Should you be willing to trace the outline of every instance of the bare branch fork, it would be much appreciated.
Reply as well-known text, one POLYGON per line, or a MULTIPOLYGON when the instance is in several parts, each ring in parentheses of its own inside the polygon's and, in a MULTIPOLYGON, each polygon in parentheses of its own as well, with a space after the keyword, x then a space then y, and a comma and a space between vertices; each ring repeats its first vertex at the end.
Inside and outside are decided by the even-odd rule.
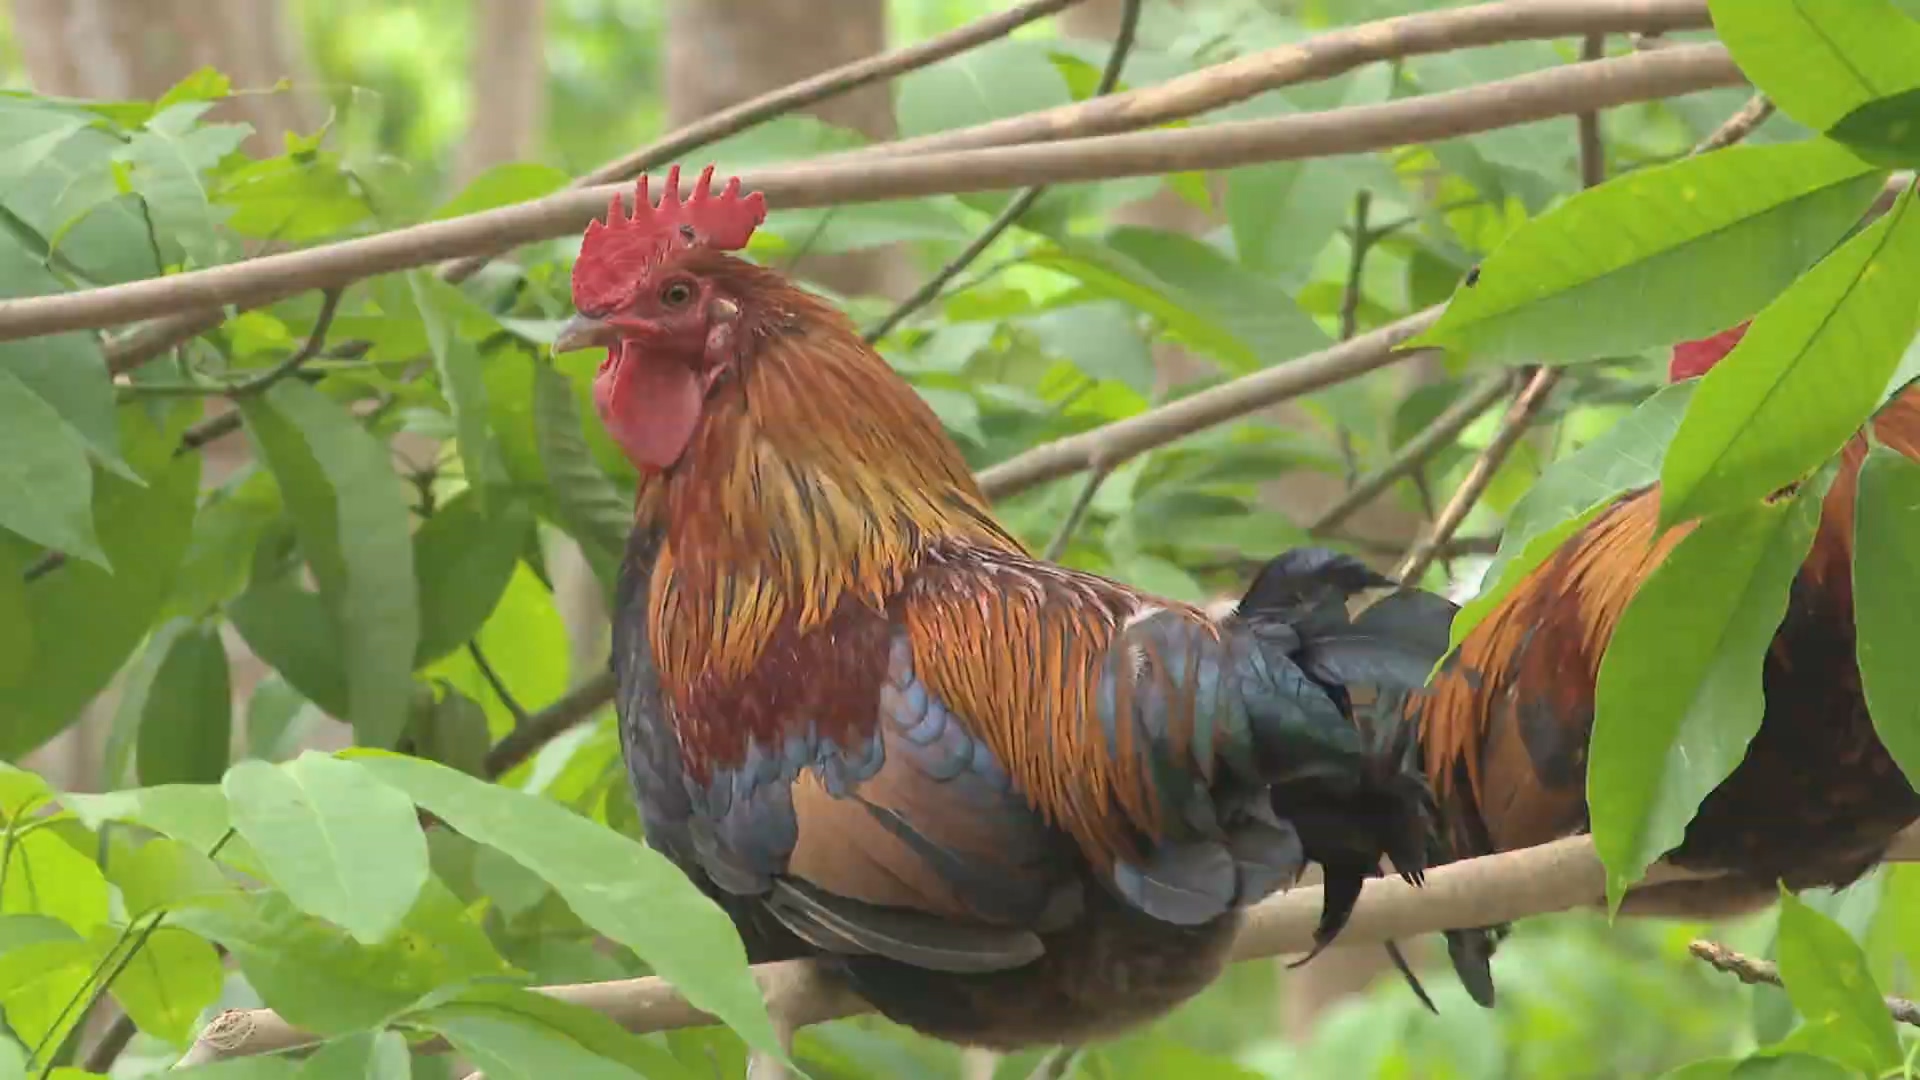
MULTIPOLYGON (((1396 878, 1369 879, 1340 942, 1349 945, 1377 944, 1450 929, 1488 925, 1603 904, 1604 871, 1589 837, 1581 835, 1530 848, 1443 865, 1428 871, 1424 887, 1411 886, 1396 878)), ((542 987, 540 991, 603 1014, 629 1030, 644 1033, 716 1024, 657 976, 597 983, 542 987)), ((777 1022, 799 1027, 872 1011, 870 1006, 808 960, 759 965, 753 973, 777 1022)), ((1309 952, 1321 902, 1320 886, 1303 886, 1269 898, 1247 911, 1233 954, 1236 962, 1309 952)), ((179 1066, 287 1050, 316 1041, 269 1010, 228 1010, 209 1023, 179 1066)), ((1888 853, 1888 862, 1920 859, 1920 831, 1903 832, 1888 853)), ((1698 875, 1657 863, 1643 882, 1649 884, 1693 878, 1698 875)))

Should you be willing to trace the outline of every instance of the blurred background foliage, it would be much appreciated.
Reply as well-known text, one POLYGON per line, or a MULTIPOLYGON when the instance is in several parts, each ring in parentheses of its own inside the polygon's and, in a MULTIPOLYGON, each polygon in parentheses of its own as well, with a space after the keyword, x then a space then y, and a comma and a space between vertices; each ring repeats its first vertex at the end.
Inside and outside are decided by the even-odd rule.
MULTIPOLYGON (((1570 117, 1388 153, 1056 188, 932 307, 883 342, 979 467, 1443 302, 1465 271, 1515 229, 1580 185, 1570 117)), ((696 34, 675 38, 660 0, 548 0, 538 38, 504 43, 534 57, 540 110, 515 154, 474 167, 461 156, 488 119, 482 4, 453 0, 286 0, 280 10, 293 90, 236 79, 250 93, 305 96, 308 113, 263 147, 184 115, 168 137, 194 179, 159 244, 125 246, 124 224, 92 209, 67 246, 84 279, 113 282, 230 258, 270 242, 310 242, 539 195, 669 128, 668 54, 681 49, 699 76, 729 68, 696 34)), ((1745 987, 1686 956, 1696 925, 1622 924, 1583 914, 1528 920, 1499 955, 1500 1008, 1478 1011, 1440 967, 1429 978, 1441 1015, 1428 1016, 1394 977, 1352 995, 1310 976, 1345 963, 1366 982, 1378 950, 1336 950, 1301 973, 1250 962, 1153 1030, 1081 1057, 1076 1075, 1091 1077, 1350 1077, 1356 1080, 1637 1077, 1777 1039, 1799 1021, 1779 989, 1745 987)), ((494 468, 541 489, 559 415, 623 499, 632 475, 598 429, 537 389, 524 361, 566 311, 565 239, 488 268, 465 292, 384 282, 352 290, 332 334, 365 347, 315 363, 329 380, 385 402, 375 424, 417 487, 411 512, 456 522, 414 540, 423 593, 484 577, 478 598, 422 615, 452 620, 417 671, 453 763, 599 669, 605 650, 590 573, 571 591, 555 561, 576 542, 604 573, 593 524, 566 526, 568 491, 530 491, 543 524, 472 505, 446 394, 417 375, 437 318, 483 353, 494 468), (460 644, 484 645, 491 674, 460 644)), ((282 584, 293 534, 278 488, 237 438, 224 459, 210 451, 178 581, 128 638, 132 664, 86 721, 27 761, 68 792, 218 778, 233 755, 277 760, 347 741, 319 679, 299 673, 302 644, 272 631, 293 618, 282 584), (218 626, 232 672, 170 701, 152 694, 180 634, 218 626), (144 730, 172 724, 211 695, 233 704, 202 758, 164 764, 144 730)), ((1475 383, 1473 374, 1434 362, 1346 384, 1126 462, 1098 491, 1063 560, 1186 600, 1232 594, 1258 560, 1299 541, 1355 474, 1375 468, 1475 383)), ((1067 102, 1088 94, 1106 54, 1097 18, 1079 33, 1053 19, 895 84, 887 123, 909 137, 1067 102)), ((891 262, 876 291, 813 279, 868 324, 969 239, 1007 199, 995 194, 774 214, 752 252, 775 263, 879 250, 891 262)), ((543 882, 467 840, 436 834, 431 865, 485 936, 472 946, 547 983, 619 977, 646 970, 629 949, 608 946, 543 882)), ((1549 463, 1603 433, 1664 380, 1663 351, 1581 366, 1498 477, 1427 584, 1471 596, 1501 521, 1549 463)), ((1150 4, 1123 85, 1140 86, 1341 25, 1437 6, 1405 0, 1191 0, 1150 4)), ((143 369, 152 425, 121 438, 120 453, 138 469, 153 467, 152 438, 197 418, 198 400, 153 388, 258 375, 311 330, 319 300, 310 295, 240 317, 221 336, 143 369)), ((1408 60, 1263 95, 1207 120, 1329 108, 1475 85, 1572 60, 1575 41, 1521 43, 1408 60)), ((505 778, 631 834, 638 833, 606 710, 505 778)), ((1843 894, 1807 897, 1864 943, 1883 988, 1903 993, 1920 950, 1920 869, 1883 869, 1843 894)), ((979 1063, 869 1018, 810 1028, 801 1038, 802 1061, 820 1078, 978 1075, 979 1063)), ((1495 409, 1332 538, 1390 566, 1492 435, 1495 409)), ((1610 172, 1675 159, 1747 101, 1739 87, 1605 111, 1602 128, 1610 172)), ((113 204, 118 148, 165 126, 136 108, 97 145, 61 144, 62 182, 37 192, 10 175, 7 208, 36 230, 87 198, 113 204)), ((25 146, 49 107, 23 95, 148 98, 159 92, 37 85, 33 19, 53 18, 46 5, 21 0, 0 31, 0 145, 25 146)), ((860 143, 869 137, 811 117, 785 117, 702 153, 732 169, 860 143)), ((884 42, 918 42, 997 8, 984 0, 886 0, 884 42)), ((1004 501, 1003 518, 1038 548, 1059 529, 1083 482, 1068 478, 1004 501)), ((656 1037, 697 1075, 740 1075, 741 1042, 718 1029, 656 1037)), ((177 1057, 178 1043, 143 1031, 113 1070, 139 1076, 177 1057)), ((1768 954, 1775 913, 1712 930, 1733 948, 1768 954)), ((248 978, 230 971, 189 1013, 260 1002, 248 978)), ((793 0, 825 23, 881 12, 881 5, 793 0)), ((1776 115, 1750 141, 1800 140, 1807 130, 1776 115)), ((579 410, 590 356, 561 360, 579 410)), ((109 834, 67 823, 88 859, 109 834)), ((999 1077, 1027 1076, 1034 1054, 993 1065, 999 1077)), ((420 1057, 413 1076, 448 1076, 444 1060, 420 1057)), ((174 106, 221 93, 189 84, 174 106)), ((74 3, 111 16, 128 5, 74 3)), ((32 547, 9 539, 8 563, 32 547)))

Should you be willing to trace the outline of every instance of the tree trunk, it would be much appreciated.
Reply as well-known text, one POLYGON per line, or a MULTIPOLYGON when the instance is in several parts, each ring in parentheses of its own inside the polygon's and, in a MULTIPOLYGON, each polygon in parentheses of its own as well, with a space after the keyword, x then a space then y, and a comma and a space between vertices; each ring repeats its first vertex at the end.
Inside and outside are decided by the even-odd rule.
POLYGON ((492 165, 534 159, 543 134, 546 103, 546 68, 540 43, 544 40, 545 0, 475 0, 469 75, 471 108, 469 127, 456 159, 455 182, 462 185, 492 165))

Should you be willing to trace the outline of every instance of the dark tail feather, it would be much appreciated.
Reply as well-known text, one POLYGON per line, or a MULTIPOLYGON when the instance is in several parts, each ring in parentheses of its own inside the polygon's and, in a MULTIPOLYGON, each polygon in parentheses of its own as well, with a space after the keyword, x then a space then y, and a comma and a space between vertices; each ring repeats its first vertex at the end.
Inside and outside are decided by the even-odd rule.
POLYGON ((1438 1015, 1439 1011, 1396 943, 1388 940, 1385 944, 1385 949, 1390 959, 1411 990, 1429 1012, 1438 1015))
MULTIPOLYGON (((1351 557, 1324 549, 1299 547, 1279 555, 1264 567, 1237 608, 1236 616, 1252 624, 1282 623, 1299 639, 1290 659, 1336 702, 1358 728, 1366 747, 1360 776, 1275 784, 1271 795, 1274 810, 1298 829, 1306 857, 1322 865, 1324 879, 1322 916, 1314 934, 1315 948, 1295 966, 1315 957, 1344 928, 1366 878, 1377 875, 1381 856, 1408 882, 1420 885, 1430 859, 1445 860, 1439 811, 1422 767, 1417 725, 1408 716, 1409 699, 1423 688, 1433 667, 1446 650, 1454 604, 1418 589, 1399 589, 1371 605, 1357 618, 1349 616, 1348 603, 1354 593, 1395 584, 1351 557)), ((1489 931, 1449 932, 1449 951, 1460 978, 1476 1002, 1490 1007, 1494 993, 1488 963, 1494 939, 1489 931)), ((1388 944, 1395 963, 1423 1003, 1432 1004, 1394 945, 1388 944)))

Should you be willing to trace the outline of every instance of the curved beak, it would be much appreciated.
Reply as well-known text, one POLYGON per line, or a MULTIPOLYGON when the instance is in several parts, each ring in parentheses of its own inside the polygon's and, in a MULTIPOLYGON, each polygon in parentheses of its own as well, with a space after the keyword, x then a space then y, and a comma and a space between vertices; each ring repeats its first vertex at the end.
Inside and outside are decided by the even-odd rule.
POLYGON ((602 321, 583 315, 576 315, 563 326, 552 344, 552 351, 554 355, 595 347, 612 347, 617 343, 618 333, 613 327, 602 321))

